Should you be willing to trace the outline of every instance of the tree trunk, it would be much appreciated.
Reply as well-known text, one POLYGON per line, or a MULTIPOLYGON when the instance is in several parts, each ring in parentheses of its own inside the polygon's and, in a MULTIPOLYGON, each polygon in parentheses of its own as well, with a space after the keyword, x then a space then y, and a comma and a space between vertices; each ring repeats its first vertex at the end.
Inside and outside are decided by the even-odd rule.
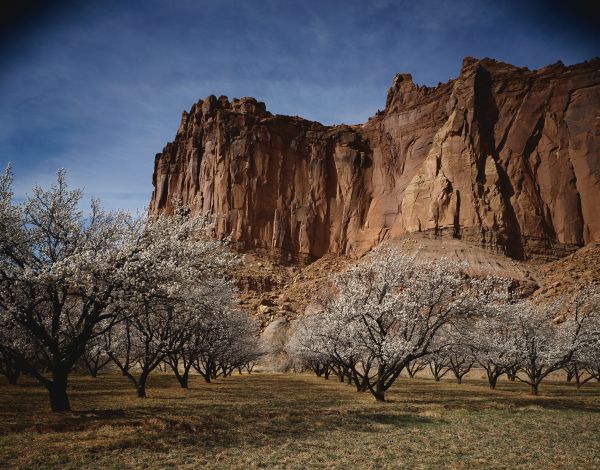
POLYGON ((179 369, 179 360, 171 358, 171 360, 167 362, 168 365, 172 370, 182 389, 183 388, 188 388, 188 384, 189 372, 191 365, 191 363, 186 365, 184 360, 184 370, 183 374, 180 374, 179 369))
POLYGON ((468 374, 472 367, 471 366, 467 368, 463 369, 462 369, 458 366, 456 367, 452 367, 451 369, 455 377, 457 384, 462 384, 462 379, 468 374))
POLYGON ((535 383, 531 385, 531 395, 533 395, 537 396, 539 391, 538 389, 539 385, 540 384, 535 383))
POLYGON ((496 387, 498 377, 494 375, 488 375, 488 379, 489 383, 491 389, 495 389, 496 387))
POLYGON ((440 381, 439 372, 437 366, 434 364, 430 363, 429 366, 430 371, 434 379, 434 381, 438 382, 440 381))
POLYGON ((16 385, 21 373, 20 369, 16 368, 15 369, 9 370, 7 371, 6 376, 10 385, 16 385))
POLYGON ((373 394, 376 400, 379 401, 385 401, 385 390, 384 388, 383 381, 378 380, 376 384, 375 390, 373 394))
POLYGON ((567 369, 567 373, 566 380, 569 384, 571 382, 574 376, 574 374, 572 370, 567 369))
POLYGON ((374 396, 377 401, 385 401, 385 381, 384 377, 385 369, 381 364, 378 368, 377 379, 374 390, 371 390, 374 396))
POLYGON ((189 376, 189 371, 186 370, 182 375, 178 376, 178 378, 181 388, 185 388, 186 389, 188 388, 189 376))
POLYGON ((508 380, 515 383, 517 375, 518 371, 516 368, 510 368, 506 373, 508 380))
POLYGON ((57 412, 70 411, 70 405, 67 393, 67 383, 68 373, 62 372, 53 373, 53 379, 48 387, 51 410, 57 412))
POLYGON ((0 364, 3 363, 3 367, 0 373, 1 374, 5 375, 10 385, 14 385, 16 384, 21 374, 22 370, 19 364, 14 359, 7 355, 3 354, 0 358, 0 364))
POLYGON ((582 384, 581 383, 581 377, 580 372, 577 366, 574 366, 573 371, 573 375, 576 381, 576 384, 577 388, 580 388, 582 384))
POLYGON ((137 397, 140 398, 146 398, 146 388, 147 374, 143 373, 142 374, 139 380, 136 388, 137 390, 137 397))

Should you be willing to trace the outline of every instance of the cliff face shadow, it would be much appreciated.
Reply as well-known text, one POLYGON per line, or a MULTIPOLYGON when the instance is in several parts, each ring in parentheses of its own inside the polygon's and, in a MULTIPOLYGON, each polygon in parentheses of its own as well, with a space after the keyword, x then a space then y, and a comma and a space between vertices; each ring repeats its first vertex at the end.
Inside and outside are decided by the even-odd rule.
POLYGON ((525 256, 520 226, 513 207, 510 201, 515 192, 505 167, 500 160, 499 153, 503 143, 496 145, 494 129, 499 118, 499 113, 492 87, 493 83, 491 73, 482 66, 479 66, 475 75, 474 92, 475 108, 476 112, 475 117, 479 127, 479 147, 480 159, 478 163, 478 181, 485 181, 485 156, 491 155, 494 159, 499 177, 499 184, 504 200, 506 224, 508 228, 504 228, 504 240, 502 240, 507 256, 521 261, 525 256))

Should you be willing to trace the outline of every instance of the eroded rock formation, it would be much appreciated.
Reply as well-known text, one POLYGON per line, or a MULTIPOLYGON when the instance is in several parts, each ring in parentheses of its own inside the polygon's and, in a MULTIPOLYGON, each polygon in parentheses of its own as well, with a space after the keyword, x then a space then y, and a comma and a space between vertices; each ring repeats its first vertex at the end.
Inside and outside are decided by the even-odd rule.
POLYGON ((536 255, 559 256, 593 241, 600 241, 600 59, 568 67, 560 63, 534 71, 490 60, 466 58, 458 78, 433 88, 416 86, 409 75, 397 74, 389 91, 385 109, 362 125, 326 126, 299 118, 269 114, 264 104, 251 98, 233 99, 210 97, 193 105, 189 113, 184 111, 176 139, 156 155, 151 213, 170 212, 174 197, 198 211, 216 214, 218 234, 230 234, 243 248, 261 248, 293 256, 319 257, 327 253, 358 256, 385 239, 413 232, 464 239, 520 259, 536 255))

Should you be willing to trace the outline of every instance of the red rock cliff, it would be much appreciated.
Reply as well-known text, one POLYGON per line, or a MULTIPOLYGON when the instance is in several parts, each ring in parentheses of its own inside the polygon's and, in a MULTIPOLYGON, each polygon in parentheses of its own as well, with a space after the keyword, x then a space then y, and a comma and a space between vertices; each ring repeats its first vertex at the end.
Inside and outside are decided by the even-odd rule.
POLYGON ((218 234, 229 234, 245 248, 264 248, 294 255, 319 256, 328 253, 360 255, 386 238, 419 231, 434 236, 454 237, 478 243, 520 259, 535 255, 559 255, 600 238, 600 59, 568 67, 559 63, 534 71, 486 59, 466 58, 458 78, 434 88, 416 86, 409 75, 397 74, 389 91, 385 109, 360 126, 327 126, 295 117, 268 114, 264 104, 249 97, 231 101, 212 96, 193 105, 189 113, 184 112, 175 140, 156 156, 153 183, 155 188, 150 207, 152 213, 170 212, 173 198, 178 198, 198 212, 209 212, 218 216, 218 234))

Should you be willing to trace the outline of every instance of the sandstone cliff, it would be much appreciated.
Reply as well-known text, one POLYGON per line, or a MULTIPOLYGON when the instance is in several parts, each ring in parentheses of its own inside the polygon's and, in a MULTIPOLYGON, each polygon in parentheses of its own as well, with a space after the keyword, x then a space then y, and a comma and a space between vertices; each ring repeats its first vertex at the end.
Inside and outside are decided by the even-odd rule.
POLYGON ((433 88, 416 86, 409 75, 397 74, 389 91, 385 109, 362 125, 326 126, 299 118, 269 114, 264 104, 248 97, 240 100, 212 96, 193 105, 189 113, 184 112, 175 140, 156 156, 153 183, 155 188, 150 207, 152 214, 171 210, 173 198, 178 198, 198 212, 210 212, 218 216, 218 234, 230 234, 242 248, 259 248, 294 257, 319 257, 328 253, 358 256, 385 239, 416 232, 437 237, 452 237, 479 244, 521 260, 533 256, 560 256, 591 242, 600 241, 600 59, 568 67, 559 63, 534 71, 486 59, 466 58, 458 78, 433 88))

